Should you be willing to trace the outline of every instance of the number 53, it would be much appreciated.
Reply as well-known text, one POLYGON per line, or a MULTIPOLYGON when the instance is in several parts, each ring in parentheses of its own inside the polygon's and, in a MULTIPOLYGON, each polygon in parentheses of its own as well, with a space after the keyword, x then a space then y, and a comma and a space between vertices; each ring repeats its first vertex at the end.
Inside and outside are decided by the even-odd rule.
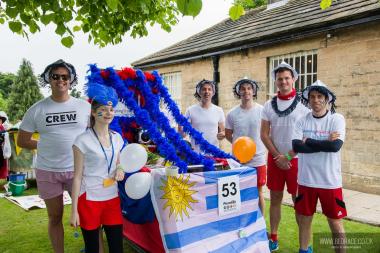
POLYGON ((236 188, 236 184, 235 182, 231 182, 230 184, 226 183, 222 185, 222 193, 223 191, 222 196, 225 197, 226 197, 231 194, 232 196, 236 195, 237 191, 236 188))

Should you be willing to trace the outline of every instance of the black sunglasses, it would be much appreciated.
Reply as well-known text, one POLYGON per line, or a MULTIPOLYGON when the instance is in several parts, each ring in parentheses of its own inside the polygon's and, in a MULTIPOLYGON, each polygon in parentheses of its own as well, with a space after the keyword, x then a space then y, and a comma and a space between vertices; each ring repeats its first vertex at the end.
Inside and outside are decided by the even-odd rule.
POLYGON ((51 77, 52 79, 57 81, 57 80, 61 79, 63 81, 68 81, 70 79, 69 75, 62 75, 56 74, 52 74, 51 77))

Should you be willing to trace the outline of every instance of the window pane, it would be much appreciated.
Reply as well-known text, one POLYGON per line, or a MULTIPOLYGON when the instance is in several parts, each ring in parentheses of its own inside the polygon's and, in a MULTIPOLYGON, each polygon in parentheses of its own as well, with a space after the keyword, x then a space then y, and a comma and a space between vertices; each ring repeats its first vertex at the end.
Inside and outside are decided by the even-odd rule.
POLYGON ((305 73, 305 56, 302 56, 301 59, 301 69, 300 73, 303 74, 305 73))
POLYGON ((305 81, 305 77, 303 74, 301 77, 301 83, 300 88, 303 89, 305 81))
POLYGON ((278 65, 278 60, 274 60, 273 68, 276 68, 278 65))
POLYGON ((293 58, 290 58, 289 60, 289 64, 294 67, 293 62, 293 58))
POLYGON ((297 56, 295 59, 295 68, 298 73, 300 73, 300 57, 297 56))
POLYGON ((317 54, 314 54, 313 57, 313 73, 317 73, 317 54))
POLYGON ((306 85, 309 86, 312 84, 312 75, 307 75, 307 81, 306 85))
POLYGON ((313 83, 317 81, 317 74, 314 74, 313 77, 313 83))
POLYGON ((308 55, 307 58, 307 73, 311 73, 312 69, 312 55, 308 55))

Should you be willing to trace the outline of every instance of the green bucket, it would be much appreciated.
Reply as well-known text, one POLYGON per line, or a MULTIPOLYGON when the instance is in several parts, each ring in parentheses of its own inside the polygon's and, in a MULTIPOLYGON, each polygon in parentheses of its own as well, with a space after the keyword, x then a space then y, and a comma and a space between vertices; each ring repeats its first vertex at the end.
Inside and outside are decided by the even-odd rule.
POLYGON ((18 196, 22 195, 23 191, 24 192, 26 185, 25 181, 20 181, 22 182, 9 182, 9 189, 11 193, 12 191, 12 196, 18 196))

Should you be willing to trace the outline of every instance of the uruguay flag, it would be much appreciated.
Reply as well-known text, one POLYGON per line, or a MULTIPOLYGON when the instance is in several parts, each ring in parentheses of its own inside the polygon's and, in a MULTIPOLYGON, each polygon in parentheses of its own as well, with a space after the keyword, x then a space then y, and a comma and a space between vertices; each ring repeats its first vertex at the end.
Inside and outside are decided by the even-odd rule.
POLYGON ((265 221, 258 206, 258 195, 256 169, 247 167, 243 167, 238 169, 222 171, 215 171, 181 174, 177 176, 165 176, 165 168, 152 170, 151 198, 159 224, 161 235, 166 252, 180 253, 185 252, 210 253, 232 253, 236 252, 263 253, 269 252, 265 221), (239 176, 241 207, 240 211, 222 216, 219 215, 218 204, 218 178, 234 175, 239 176))

